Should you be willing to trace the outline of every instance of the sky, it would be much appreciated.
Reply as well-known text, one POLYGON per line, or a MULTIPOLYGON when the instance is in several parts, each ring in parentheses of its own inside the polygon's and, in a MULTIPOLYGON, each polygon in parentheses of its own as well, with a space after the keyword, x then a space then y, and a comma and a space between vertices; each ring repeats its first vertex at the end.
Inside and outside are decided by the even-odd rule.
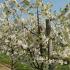
MULTIPOLYGON (((57 12, 61 9, 59 8, 63 8, 65 5, 66 4, 70 3, 70 0, 43 0, 46 2, 44 3, 51 2, 53 5, 52 10, 57 12)), ((5 0, 0 0, 0 3, 4 1, 5 0)), ((32 0, 32 1, 33 1, 34 0, 32 0)))
POLYGON ((53 5, 53 10, 54 12, 56 9, 57 13, 60 9, 61 8, 63 8, 66 4, 70 3, 70 0, 45 0, 45 2, 51 2, 53 5))

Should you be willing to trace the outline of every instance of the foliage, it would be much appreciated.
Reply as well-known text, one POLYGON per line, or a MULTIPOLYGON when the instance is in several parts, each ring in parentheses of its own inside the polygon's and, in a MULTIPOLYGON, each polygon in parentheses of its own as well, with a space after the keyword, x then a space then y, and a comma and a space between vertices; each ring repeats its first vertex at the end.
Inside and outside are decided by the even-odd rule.
MULTIPOLYGON (((52 4, 49 3, 45 4, 44 4, 42 0, 35 0, 35 3, 33 4, 31 3, 27 0, 22 0, 19 2, 16 1, 18 0, 7 0, 2 4, 0 4, 0 9, 2 10, 0 20, 1 23, 0 28, 0 52, 5 54, 9 56, 11 61, 10 65, 11 65, 12 70, 14 69, 14 67, 15 63, 19 60, 20 61, 16 64, 18 68, 21 68, 22 66, 22 69, 26 67, 21 64, 24 63, 25 63, 29 65, 34 69, 41 70, 45 70, 47 67, 47 65, 49 69, 50 65, 53 66, 57 67, 59 63, 63 65, 64 65, 63 62, 65 61, 66 61, 68 65, 70 61, 69 59, 70 59, 70 28, 69 30, 70 22, 70 17, 68 16, 70 13, 69 14, 70 8, 70 4, 66 5, 66 7, 58 14, 51 13, 51 10, 52 4), (27 17, 23 18, 24 15, 22 14, 26 14, 26 16, 27 17), (61 60, 62 62, 60 62, 61 60)), ((1 59, 3 58, 2 56, 1 59)), ((64 67, 66 68, 65 65, 64 67)))

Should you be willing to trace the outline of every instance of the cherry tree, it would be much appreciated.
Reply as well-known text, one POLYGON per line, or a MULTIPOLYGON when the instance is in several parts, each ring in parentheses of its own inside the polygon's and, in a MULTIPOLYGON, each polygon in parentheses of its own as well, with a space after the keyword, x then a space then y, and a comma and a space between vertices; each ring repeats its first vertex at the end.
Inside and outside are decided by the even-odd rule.
POLYGON ((4 53, 10 56, 11 58, 11 70, 13 70, 15 69, 14 65, 18 60, 22 63, 25 63, 29 65, 34 69, 39 70, 46 70, 46 69, 50 70, 54 70, 57 65, 58 64, 62 64, 66 61, 67 64, 69 64, 70 60, 69 61, 70 55, 70 49, 69 45, 70 41, 69 40, 70 36, 69 23, 70 19, 69 21, 70 16, 66 16, 70 14, 69 11, 69 3, 63 10, 60 14, 55 14, 55 16, 52 12, 51 14, 51 10, 52 4, 49 3, 45 4, 44 1, 40 0, 36 0, 34 1, 36 2, 32 3, 28 0, 20 0, 19 2, 16 0, 6 0, 4 3, 0 4, 0 9, 2 10, 0 19, 1 23, 0 28, 0 50, 4 53), (23 18, 24 14, 26 14, 25 17, 26 18, 23 18), (32 11, 33 10, 35 11, 32 11))

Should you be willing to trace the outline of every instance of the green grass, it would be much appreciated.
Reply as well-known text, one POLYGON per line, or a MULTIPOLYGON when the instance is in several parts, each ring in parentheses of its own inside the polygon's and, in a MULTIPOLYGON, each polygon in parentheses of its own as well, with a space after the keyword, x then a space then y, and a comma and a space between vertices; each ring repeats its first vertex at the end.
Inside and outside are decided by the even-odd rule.
MULTIPOLYGON (((15 70, 32 70, 31 67, 27 66, 29 65, 23 64, 22 65, 19 61, 17 62, 16 62, 15 66, 14 64, 15 70)), ((3 64, 9 64, 10 66, 11 59, 10 61, 10 57, 2 53, 0 53, 0 63, 3 64)))
POLYGON ((10 64, 10 57, 2 53, 0 53, 0 63, 5 64, 10 64))
POLYGON ((70 70, 69 65, 57 65, 57 68, 54 70, 70 70))
MULTIPOLYGON (((29 66, 25 64, 20 63, 20 61, 16 62, 15 66, 14 64, 15 70, 31 70, 33 69, 29 66)), ((9 64, 10 66, 11 59, 10 61, 10 57, 2 53, 0 53, 0 63, 5 64, 9 64)), ((69 65, 59 65, 61 64, 57 65, 55 70, 70 70, 69 65)))
POLYGON ((15 70, 32 70, 32 68, 25 64, 20 64, 22 63, 18 62, 15 64, 15 70))

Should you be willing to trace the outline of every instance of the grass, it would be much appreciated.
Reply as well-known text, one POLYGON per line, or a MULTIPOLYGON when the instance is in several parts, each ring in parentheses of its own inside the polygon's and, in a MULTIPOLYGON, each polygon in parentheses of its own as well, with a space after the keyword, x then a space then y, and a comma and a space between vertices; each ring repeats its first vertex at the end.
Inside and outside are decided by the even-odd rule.
POLYGON ((10 57, 2 53, 0 53, 0 63, 5 64, 10 64, 10 57))
MULTIPOLYGON (((31 70, 33 69, 29 66, 25 64, 20 63, 20 61, 16 62, 15 66, 14 64, 15 70, 31 70)), ((2 53, 0 53, 0 63, 2 64, 6 64, 10 65, 11 59, 10 61, 10 57, 2 53)), ((69 65, 59 65, 61 64, 57 65, 55 70, 70 70, 69 65)))
POLYGON ((57 65, 57 66, 56 70, 70 70, 69 65, 65 64, 66 65, 57 65))
MULTIPOLYGON (((23 64, 18 61, 19 62, 16 62, 15 66, 14 64, 15 70, 32 70, 31 67, 27 66, 29 65, 23 64)), ((11 59, 10 61, 10 57, 2 53, 0 53, 0 64, 6 64, 10 65, 11 59)))
POLYGON ((15 64, 15 70, 32 70, 32 68, 25 64, 20 64, 22 63, 18 62, 15 64))

